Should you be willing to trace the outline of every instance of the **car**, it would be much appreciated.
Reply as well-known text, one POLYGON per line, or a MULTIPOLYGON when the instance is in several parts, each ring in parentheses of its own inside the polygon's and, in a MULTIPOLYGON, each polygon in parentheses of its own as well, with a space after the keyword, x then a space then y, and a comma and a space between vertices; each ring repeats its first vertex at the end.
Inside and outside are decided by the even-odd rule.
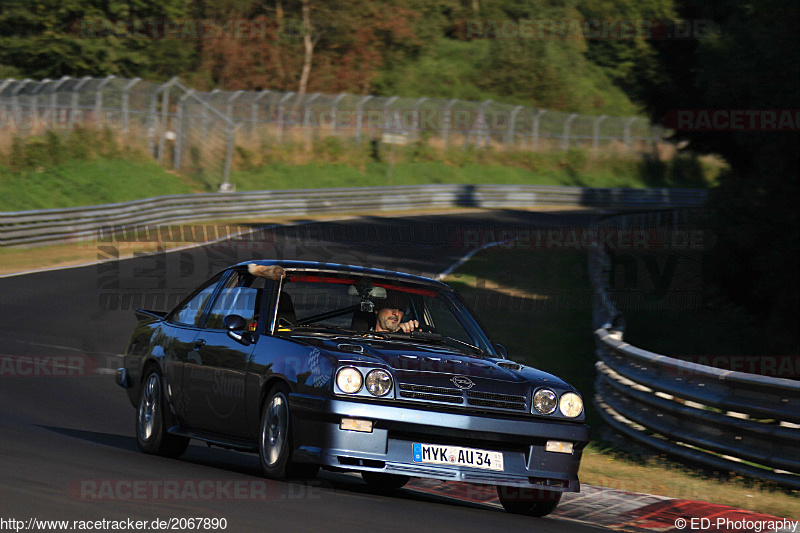
POLYGON ((360 473, 367 483, 386 491, 400 488, 413 477, 497 486, 498 498, 507 511, 541 517, 555 510, 563 493, 580 491, 578 471, 582 453, 590 438, 579 391, 558 377, 509 359, 504 348, 492 340, 461 296, 443 282, 424 277, 366 267, 296 261, 257 261, 236 264, 216 274, 170 312, 136 309, 138 321, 116 377, 136 409, 136 438, 142 452, 171 457, 183 455, 191 438, 225 448, 258 453, 264 475, 273 478, 315 476, 320 468, 360 473))

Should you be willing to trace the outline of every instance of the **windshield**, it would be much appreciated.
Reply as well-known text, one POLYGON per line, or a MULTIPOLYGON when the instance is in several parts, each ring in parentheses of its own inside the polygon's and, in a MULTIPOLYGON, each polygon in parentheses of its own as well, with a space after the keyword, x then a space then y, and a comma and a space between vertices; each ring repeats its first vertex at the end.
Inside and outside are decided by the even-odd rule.
POLYGON ((284 280, 279 297, 275 330, 277 334, 306 334, 310 332, 355 335, 368 339, 376 337, 386 339, 441 343, 463 352, 495 355, 490 342, 458 300, 449 291, 434 287, 391 280, 325 273, 289 273, 284 280))

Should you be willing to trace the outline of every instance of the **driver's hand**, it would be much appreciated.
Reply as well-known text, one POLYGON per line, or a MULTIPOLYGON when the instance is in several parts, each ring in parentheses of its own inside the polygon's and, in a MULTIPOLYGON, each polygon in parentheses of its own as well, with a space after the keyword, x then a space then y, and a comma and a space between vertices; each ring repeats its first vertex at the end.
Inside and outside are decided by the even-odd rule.
POLYGON ((418 329, 419 329, 419 322, 416 320, 411 320, 402 323, 398 326, 400 330, 405 333, 409 333, 418 329))

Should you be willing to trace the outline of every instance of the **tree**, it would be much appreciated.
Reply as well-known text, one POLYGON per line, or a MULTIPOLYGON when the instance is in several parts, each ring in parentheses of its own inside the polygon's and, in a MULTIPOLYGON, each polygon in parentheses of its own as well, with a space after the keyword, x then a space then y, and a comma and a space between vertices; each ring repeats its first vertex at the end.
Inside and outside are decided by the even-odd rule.
MULTIPOLYGON (((770 329, 770 350, 796 352, 798 344, 796 312, 800 303, 798 276, 800 269, 800 188, 798 182, 800 134, 796 123, 792 131, 692 131, 679 128, 675 133, 676 140, 687 141, 690 151, 721 154, 730 165, 730 170, 722 176, 710 199, 711 223, 718 242, 705 269, 712 283, 719 287, 734 301, 745 306, 766 322, 770 329)), ((686 109, 761 110, 796 110, 800 108, 800 44, 796 28, 800 23, 800 4, 778 0, 753 0, 747 3, 708 3, 701 0, 681 0, 678 4, 680 16, 685 20, 703 22, 702 31, 688 39, 653 42, 661 72, 643 87, 652 116, 661 121, 672 110, 686 109)))

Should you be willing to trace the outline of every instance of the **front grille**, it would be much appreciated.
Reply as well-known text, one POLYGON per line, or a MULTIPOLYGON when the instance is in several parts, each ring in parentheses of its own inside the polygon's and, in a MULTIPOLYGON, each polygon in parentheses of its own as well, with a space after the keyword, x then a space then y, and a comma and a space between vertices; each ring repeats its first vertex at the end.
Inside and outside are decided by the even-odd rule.
POLYGON ((460 389, 398 383, 400 397, 421 400, 436 402, 443 402, 453 404, 463 404, 463 399, 462 394, 460 389))
POLYGON ((510 395, 495 393, 489 393, 467 390, 468 404, 471 405, 501 409, 526 411, 526 401, 524 396, 510 395))
POLYGON ((484 392, 472 390, 464 390, 456 388, 442 387, 404 383, 398 383, 399 397, 405 399, 457 405, 463 405, 466 393, 466 403, 470 406, 511 411, 527 411, 526 399, 524 396, 484 392))

